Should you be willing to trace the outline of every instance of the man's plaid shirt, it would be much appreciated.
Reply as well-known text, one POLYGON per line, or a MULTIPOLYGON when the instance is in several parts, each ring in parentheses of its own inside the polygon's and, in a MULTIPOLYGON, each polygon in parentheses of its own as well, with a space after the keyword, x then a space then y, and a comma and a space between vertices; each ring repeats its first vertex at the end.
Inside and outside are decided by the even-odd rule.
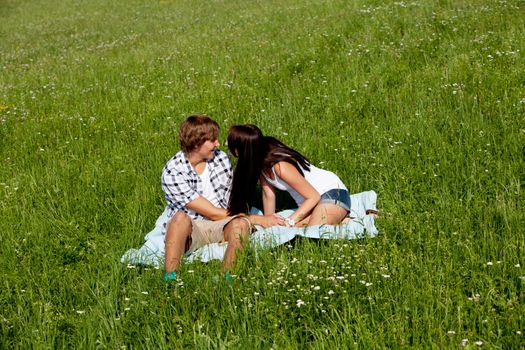
MULTIPOLYGON (((191 202, 203 194, 203 186, 200 178, 182 151, 179 151, 174 157, 169 160, 163 169, 161 179, 162 186, 168 205, 170 218, 176 211, 182 211, 189 215, 193 219, 207 219, 198 213, 190 213, 186 207, 187 203, 191 202)), ((210 182, 217 196, 220 207, 227 208, 231 189, 231 182, 233 177, 231 164, 227 155, 223 151, 216 150, 214 159, 206 161, 210 172, 210 182)))

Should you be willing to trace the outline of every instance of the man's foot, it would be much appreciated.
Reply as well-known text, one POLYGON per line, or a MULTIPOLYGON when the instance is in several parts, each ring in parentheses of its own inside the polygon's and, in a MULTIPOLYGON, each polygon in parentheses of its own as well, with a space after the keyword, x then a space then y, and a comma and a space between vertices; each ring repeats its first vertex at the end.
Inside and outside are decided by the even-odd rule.
MULTIPOLYGON (((223 280, 225 281, 227 285, 232 286, 234 286, 233 285, 235 281, 235 275, 231 275, 229 272, 225 272, 223 276, 223 280)), ((213 281, 216 285, 217 284, 219 283, 221 279, 220 275, 214 275, 213 277, 213 281)))
POLYGON ((228 285, 233 286, 233 285, 235 281, 235 277, 233 276, 227 271, 224 275, 224 279, 228 285))
POLYGON ((170 271, 172 272, 165 272, 163 276, 161 278, 163 281, 168 282, 175 281, 177 278, 176 272, 174 271, 170 271))

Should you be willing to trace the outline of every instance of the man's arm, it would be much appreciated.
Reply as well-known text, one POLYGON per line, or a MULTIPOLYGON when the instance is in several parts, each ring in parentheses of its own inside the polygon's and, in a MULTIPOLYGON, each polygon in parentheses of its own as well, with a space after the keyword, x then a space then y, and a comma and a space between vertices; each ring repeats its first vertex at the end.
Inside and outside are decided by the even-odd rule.
MULTIPOLYGON (((214 221, 220 220, 228 217, 227 210, 222 208, 218 208, 212 205, 206 198, 200 196, 194 200, 190 202, 186 205, 187 208, 193 210, 202 215, 214 221)), ((283 218, 277 214, 264 215, 257 215, 250 214, 248 217, 251 223, 255 225, 259 225, 263 227, 280 226, 286 225, 285 224, 284 218, 283 218)))
POLYGON ((193 210, 198 213, 209 219, 214 221, 223 219, 228 217, 227 210, 222 208, 217 208, 210 202, 202 196, 198 196, 197 198, 187 203, 185 206, 189 209, 193 210))

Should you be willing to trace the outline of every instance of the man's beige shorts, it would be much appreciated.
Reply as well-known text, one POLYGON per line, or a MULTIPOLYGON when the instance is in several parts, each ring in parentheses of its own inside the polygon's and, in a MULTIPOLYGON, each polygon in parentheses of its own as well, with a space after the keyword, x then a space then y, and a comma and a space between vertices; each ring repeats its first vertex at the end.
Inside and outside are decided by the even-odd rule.
POLYGON ((218 243, 225 242, 224 233, 224 227, 233 220, 239 217, 244 218, 248 223, 251 230, 250 221, 245 216, 239 215, 241 216, 235 216, 216 221, 206 220, 192 220, 191 246, 189 247, 189 251, 191 252, 205 245, 212 243, 218 243))

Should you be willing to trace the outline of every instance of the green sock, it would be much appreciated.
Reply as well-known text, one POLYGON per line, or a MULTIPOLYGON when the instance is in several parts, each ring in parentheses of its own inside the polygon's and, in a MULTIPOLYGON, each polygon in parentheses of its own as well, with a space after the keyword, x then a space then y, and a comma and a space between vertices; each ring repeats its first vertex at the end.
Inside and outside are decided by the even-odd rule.
POLYGON ((170 271, 172 272, 165 272, 163 276, 161 278, 163 281, 168 282, 176 280, 177 276, 175 271, 170 271))

